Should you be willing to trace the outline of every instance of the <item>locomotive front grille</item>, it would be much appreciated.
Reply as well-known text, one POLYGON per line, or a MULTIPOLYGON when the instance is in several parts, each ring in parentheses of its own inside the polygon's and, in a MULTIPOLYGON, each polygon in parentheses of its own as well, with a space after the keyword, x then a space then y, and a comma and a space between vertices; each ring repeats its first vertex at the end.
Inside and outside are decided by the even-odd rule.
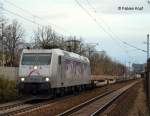
POLYGON ((43 82, 43 77, 41 76, 29 76, 31 77, 26 77, 25 80, 25 82, 31 82, 32 83, 33 82, 35 83, 38 82, 36 83, 43 82))

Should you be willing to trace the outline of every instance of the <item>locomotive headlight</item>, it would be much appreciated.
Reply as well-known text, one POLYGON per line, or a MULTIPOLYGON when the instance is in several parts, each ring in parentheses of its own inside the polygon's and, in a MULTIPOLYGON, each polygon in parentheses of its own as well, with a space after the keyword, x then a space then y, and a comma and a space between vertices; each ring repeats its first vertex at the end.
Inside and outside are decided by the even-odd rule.
POLYGON ((46 76, 45 81, 48 82, 49 80, 48 76, 47 78, 46 76))
POLYGON ((37 66, 34 66, 35 71, 37 68, 37 66))
POLYGON ((25 80, 25 78, 21 78, 21 81, 24 82, 25 80))

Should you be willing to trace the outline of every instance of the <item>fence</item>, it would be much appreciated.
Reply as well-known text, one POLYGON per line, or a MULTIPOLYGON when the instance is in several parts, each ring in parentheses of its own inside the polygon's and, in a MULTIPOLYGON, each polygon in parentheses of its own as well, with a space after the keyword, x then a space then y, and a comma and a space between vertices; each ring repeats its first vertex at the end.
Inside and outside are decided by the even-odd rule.
POLYGON ((1 76, 0 77, 1 78, 3 78, 11 80, 16 80, 18 73, 18 68, 16 67, 0 67, 0 75, 3 75, 1 76))

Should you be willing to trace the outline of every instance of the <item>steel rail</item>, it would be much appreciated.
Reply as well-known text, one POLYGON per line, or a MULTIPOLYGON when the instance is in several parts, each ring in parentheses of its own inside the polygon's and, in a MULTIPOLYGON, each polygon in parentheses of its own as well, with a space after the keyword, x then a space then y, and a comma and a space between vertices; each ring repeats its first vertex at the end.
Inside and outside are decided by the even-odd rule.
POLYGON ((9 103, 9 102, 5 104, 0 104, 0 111, 6 110, 9 109, 20 106, 24 104, 26 103, 24 102, 30 102, 28 101, 34 100, 34 96, 33 98, 25 98, 19 101, 19 100, 12 102, 9 103))
MULTIPOLYGON (((53 104, 54 102, 54 104, 60 100, 63 99, 61 98, 55 98, 57 99, 52 100, 54 99, 48 99, 48 101, 46 100, 47 101, 42 101, 39 103, 34 103, 32 104, 32 100, 28 101, 31 102, 31 103, 27 104, 27 103, 20 105, 22 107, 17 106, 13 108, 17 108, 16 109, 10 108, 12 109, 8 109, 8 111, 3 111, 1 112, 0 110, 0 116, 2 115, 3 116, 8 116, 13 115, 22 114, 31 110, 36 110, 38 108, 44 107, 44 106, 53 104)), ((64 98, 72 97, 70 96, 65 96, 67 97, 63 97, 64 100, 64 98)), ((35 100, 37 99, 32 99, 35 100)))
POLYGON ((112 103, 124 93, 127 91, 124 91, 124 92, 113 98, 111 100, 107 102, 97 110, 95 110, 97 111, 93 113, 89 116, 96 116, 107 109, 110 105, 111 106, 112 103))
POLYGON ((133 84, 129 87, 123 91, 119 94, 115 96, 109 101, 107 102, 103 105, 97 110, 90 115, 91 116, 97 116, 104 111, 110 106, 111 106, 114 101, 122 95, 128 90, 133 87, 136 83, 133 84))
POLYGON ((92 103, 101 98, 117 90, 112 90, 110 91, 109 91, 100 95, 95 97, 91 99, 76 106, 64 112, 57 115, 58 116, 67 116, 75 112, 88 105, 91 103, 92 103))
POLYGON ((116 92, 121 89, 123 89, 123 90, 117 95, 116 95, 104 104, 100 106, 100 108, 93 113, 92 112, 90 116, 96 116, 103 111, 109 106, 118 98, 129 89, 138 82, 134 82, 136 83, 133 83, 129 85, 123 87, 118 89, 107 92, 100 95, 91 99, 76 106, 67 110, 64 112, 57 115, 58 116, 67 116, 71 115, 76 112, 80 110, 80 109, 85 107, 91 104, 96 101, 101 99, 109 95, 112 95, 110 94, 116 92), (127 87, 127 89, 124 89, 122 88, 124 88, 127 87))
POLYGON ((43 103, 31 104, 24 104, 23 103, 22 108, 13 110, 11 111, 8 110, 8 111, 1 113, 0 114, 0 115, 5 116, 15 115, 19 113, 24 113, 24 112, 38 108, 48 104, 52 103, 54 102, 43 102, 45 103, 41 102, 43 103), (28 105, 29 105, 29 106, 28 107, 28 105), (23 107, 24 106, 26 107, 23 107))

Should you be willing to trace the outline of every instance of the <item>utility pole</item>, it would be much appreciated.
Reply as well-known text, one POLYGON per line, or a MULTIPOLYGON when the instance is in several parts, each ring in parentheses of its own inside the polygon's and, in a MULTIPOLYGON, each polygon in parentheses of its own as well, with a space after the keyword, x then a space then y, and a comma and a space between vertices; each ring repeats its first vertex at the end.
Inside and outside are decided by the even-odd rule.
POLYGON ((91 52, 92 52, 90 47, 88 48, 89 54, 89 60, 91 57, 91 52))
POLYGON ((125 61, 125 74, 124 78, 127 78, 127 69, 128 71, 127 67, 126 60, 125 61))
POLYGON ((149 57, 149 34, 147 34, 147 61, 149 57))
POLYGON ((2 65, 4 68, 4 35, 3 30, 4 32, 4 25, 2 21, 2 31, 1 29, 2 37, 2 65))
POLYGON ((131 67, 131 62, 129 60, 128 64, 129 62, 129 79, 130 77, 131 73, 131 69, 130 65, 131 67))

